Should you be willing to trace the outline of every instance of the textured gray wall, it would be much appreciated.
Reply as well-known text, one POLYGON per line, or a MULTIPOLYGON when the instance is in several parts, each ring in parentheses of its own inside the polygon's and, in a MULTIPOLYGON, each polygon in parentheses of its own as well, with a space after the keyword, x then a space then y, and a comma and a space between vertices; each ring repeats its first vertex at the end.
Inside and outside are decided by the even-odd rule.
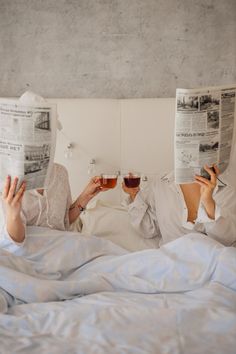
POLYGON ((101 98, 168 97, 175 96, 175 87, 193 87, 231 83, 236 81, 236 0, 0 0, 0 96, 19 96, 25 89, 30 88, 46 97, 87 97, 101 98))

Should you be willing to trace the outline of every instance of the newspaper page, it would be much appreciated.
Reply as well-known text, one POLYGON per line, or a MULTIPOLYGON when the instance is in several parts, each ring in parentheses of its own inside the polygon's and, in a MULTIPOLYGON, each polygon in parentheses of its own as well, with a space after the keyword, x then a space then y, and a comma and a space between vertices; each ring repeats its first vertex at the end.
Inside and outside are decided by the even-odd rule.
POLYGON ((203 167, 206 163, 210 166, 214 163, 218 165, 221 173, 225 171, 229 162, 233 137, 235 114, 235 103, 236 85, 231 86, 211 87, 200 89, 176 89, 176 96, 175 138, 175 181, 177 184, 184 183, 193 183, 195 174, 203 175, 204 170, 203 167))
POLYGON ((22 181, 26 181, 26 189, 47 188, 49 178, 54 158, 56 139, 56 105, 46 103, 41 105, 23 105, 16 101, 0 99, 0 193, 2 192, 7 175, 10 175, 13 179, 16 175, 19 179, 18 188, 22 181))

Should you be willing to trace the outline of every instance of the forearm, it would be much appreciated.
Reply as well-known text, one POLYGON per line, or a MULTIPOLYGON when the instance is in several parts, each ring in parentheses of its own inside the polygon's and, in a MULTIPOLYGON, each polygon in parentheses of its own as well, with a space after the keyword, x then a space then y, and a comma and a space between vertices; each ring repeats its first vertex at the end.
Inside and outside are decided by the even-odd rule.
POLYGON ((143 218, 140 217, 139 212, 135 213, 133 209, 130 213, 129 211, 130 219, 130 221, 132 225, 137 232, 142 235, 143 238, 151 238, 158 237, 160 236, 160 232, 158 226, 148 212, 144 214, 143 218))
POLYGON ((149 205, 144 201, 142 199, 140 195, 136 197, 134 202, 129 205, 128 212, 130 217, 130 221, 133 227, 145 238, 153 238, 159 236, 160 236, 160 231, 157 223, 155 210, 154 206, 149 205))
POLYGON ((83 210, 87 205, 90 199, 88 196, 81 194, 70 207, 69 212, 69 221, 71 225, 79 216, 83 210))
POLYGON ((81 210, 76 206, 74 206, 70 208, 69 211, 69 223, 71 224, 78 218, 81 213, 81 210))
MULTIPOLYGON (((236 196, 235 189, 230 186, 227 186, 217 191, 214 197, 214 217, 213 219, 209 217, 209 220, 205 219, 204 214, 201 215, 201 220, 204 224, 205 229, 208 236, 220 242, 226 246, 231 246, 236 240, 236 196)), ((207 212, 205 205, 204 207, 204 212, 207 212)))
POLYGON ((24 241, 25 237, 25 226, 21 219, 20 215, 16 217, 12 217, 8 216, 6 221, 6 225, 7 231, 12 240, 16 242, 21 243, 24 241))
POLYGON ((210 219, 215 220, 215 203, 214 199, 210 199, 210 200, 204 202, 204 200, 202 203, 207 214, 210 219))

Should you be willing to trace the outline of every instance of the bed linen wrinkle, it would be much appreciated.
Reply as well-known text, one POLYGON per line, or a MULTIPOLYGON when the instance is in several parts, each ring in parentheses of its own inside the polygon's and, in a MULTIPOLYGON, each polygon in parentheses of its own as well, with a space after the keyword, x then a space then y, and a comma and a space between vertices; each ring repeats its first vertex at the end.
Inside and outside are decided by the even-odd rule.
MULTIPOLYGON (((98 340, 93 331, 98 331, 102 333, 107 330, 106 324, 111 328, 111 320, 116 333, 119 332, 119 338, 111 333, 112 343, 112 349, 117 344, 117 353, 122 353, 116 341, 125 340, 121 332, 121 328, 125 328, 126 332, 132 327, 134 332, 138 326, 142 332, 140 335, 144 333, 149 333, 143 340, 149 341, 150 349, 147 353, 170 353, 174 354, 181 353, 200 353, 194 349, 192 344, 190 347, 184 340, 184 351, 179 351, 179 345, 174 347, 170 344, 171 336, 176 341, 176 333, 169 332, 170 324, 176 323, 173 317, 168 316, 168 308, 165 312, 157 306, 153 307, 160 295, 155 295, 145 296, 138 294, 110 293, 100 293, 61 303, 54 303, 19 305, 11 308, 11 321, 15 321, 15 316, 20 314, 29 313, 32 318, 32 322, 28 325, 29 331, 36 332, 36 323, 40 323, 43 331, 51 330, 53 338, 57 342, 61 341, 61 337, 77 341, 77 349, 73 352, 78 353, 86 353, 84 346, 88 345, 89 337, 92 342, 98 340), (121 314, 119 326, 114 322, 115 318, 111 318, 109 310, 107 314, 105 310, 111 308, 111 298, 113 301, 113 306, 117 306, 121 314), (47 316, 47 311, 55 306, 55 318, 51 317, 52 324, 48 323, 48 328, 44 325, 43 311, 47 316), (140 316, 138 321, 134 311, 130 312, 130 308, 137 309, 140 316), (119 303, 125 299, 127 303, 123 311, 119 303), (96 326, 91 325, 91 314, 94 324, 94 315, 101 320, 96 320, 96 326), (101 307, 105 317, 96 316, 101 307), (77 333, 74 329, 74 319, 78 320, 77 333), (146 320, 144 315, 147 308, 150 310, 146 320), (156 330, 149 332, 149 325, 156 330), (163 325, 164 318, 166 321, 166 326, 168 330, 163 325), (122 316, 124 310, 128 311, 122 316), (81 303, 82 307, 76 308, 81 303), (127 316, 129 320, 127 327, 127 316), (156 323, 152 324, 155 318, 156 323), (169 327, 167 322, 170 321, 169 327), (96 300, 100 299, 100 303, 96 300), (64 309, 63 313, 60 309, 64 309), (80 325, 82 322, 84 327, 80 325)), ((179 321, 176 330, 183 320, 183 310, 190 313, 191 321, 188 320, 188 326, 183 328, 183 335, 188 337, 191 330, 192 322, 196 322, 199 316, 206 312, 206 308, 201 307, 197 304, 194 314, 191 308, 194 308, 192 300, 187 305, 182 297, 182 305, 175 307, 173 297, 180 297, 180 294, 169 294, 172 305, 172 312, 179 312, 179 321)), ((130 337, 126 338, 130 344, 131 349, 126 351, 126 353, 134 353, 137 348, 137 343, 135 337, 131 343, 130 337)), ((194 331, 195 335, 190 334, 194 345, 199 349, 199 339, 198 335, 199 331, 197 326, 197 330, 194 331)), ((206 315, 203 320, 208 323, 208 330, 211 330, 212 323, 206 315)), ((22 328, 17 322, 16 333, 19 337, 22 332, 22 328)), ((109 353, 109 349, 102 347, 103 353, 109 353)), ((221 322, 222 327, 224 327, 226 313, 221 322)), ((58 353, 66 353, 62 349, 58 347, 58 353)), ((146 350, 139 347, 141 353, 145 353, 146 350)), ((214 353, 222 354, 223 351, 216 350, 214 353)), ((47 341, 47 337, 43 334, 42 339, 47 341)), ((94 353, 87 347, 87 353, 94 353)), ((98 352, 102 352, 100 344, 98 352)), ((204 347, 209 349, 209 343, 204 347)), ((233 354, 233 351, 227 351, 227 353, 233 354)), ((9 330, 13 326, 9 324, 9 330)), ((218 347, 222 349, 222 344, 218 347)), ((214 351, 206 351, 210 353, 214 351)))
MULTIPOLYGON (((54 249, 49 251, 49 256, 45 250, 47 246, 47 239, 51 237, 44 236, 45 245, 42 249, 40 261, 35 261, 32 254, 27 259, 27 246, 22 256, 12 254, 0 249, 0 286, 17 299, 28 302, 37 302, 59 300, 64 300, 77 295, 106 291, 117 290, 146 293, 189 291, 202 286, 212 278, 216 265, 220 266, 221 262, 217 262, 219 253, 227 249, 214 241, 196 234, 185 236, 158 249, 129 253, 115 246, 115 251, 112 256, 107 256, 113 247, 113 243, 92 237, 88 240, 83 237, 73 234, 66 237, 58 231, 59 235, 56 240, 54 249), (64 243, 71 243, 71 253, 64 253, 64 243), (187 248, 194 248, 194 252, 190 255, 187 248), (42 270, 42 274, 47 276, 42 279, 39 270, 42 270), (57 277, 60 273, 60 278, 55 280, 55 273, 57 277), (97 256, 101 248, 101 257, 97 256), (21 285, 18 287, 19 279, 21 285), (72 268, 76 271, 71 272, 72 268)), ((234 257, 236 250, 231 248, 231 252, 227 251, 227 256, 230 259, 234 257), (230 253, 234 253, 229 257, 230 253)), ((35 235, 27 238, 27 243, 35 243, 36 239, 35 235)), ((217 279, 225 283, 225 279, 218 271, 219 275, 217 279)), ((36 250, 36 257, 38 258, 40 250, 36 250)))
POLYGON ((158 249, 130 253, 106 241, 93 237, 88 238, 77 234, 35 229, 25 245, 16 255, 0 250, 0 285, 2 298, 8 305, 7 312, 0 314, 0 354, 9 354, 9 346, 12 353, 89 354, 97 353, 108 354, 132 353, 149 354, 197 354, 202 353, 213 354, 235 354, 236 340, 236 249, 224 247, 216 242, 198 234, 191 234, 168 244, 158 249), (52 278, 59 275, 59 279, 52 278))

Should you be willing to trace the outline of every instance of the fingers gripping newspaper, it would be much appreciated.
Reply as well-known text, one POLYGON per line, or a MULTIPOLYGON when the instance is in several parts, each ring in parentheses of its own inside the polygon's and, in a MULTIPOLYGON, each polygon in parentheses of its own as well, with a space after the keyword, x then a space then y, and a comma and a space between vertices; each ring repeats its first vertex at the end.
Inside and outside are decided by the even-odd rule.
POLYGON ((221 172, 225 171, 229 163, 234 131, 236 85, 234 86, 211 87, 200 89, 176 89, 176 96, 175 138, 175 181, 177 184, 194 182, 194 174, 202 175, 204 170, 203 167, 207 163, 210 167, 213 163, 217 164, 221 172))
POLYGON ((0 99, 0 193, 2 192, 5 182, 6 176, 9 175, 13 178, 19 177, 18 188, 22 181, 26 181, 26 189, 46 188, 52 167, 54 157, 56 138, 56 105, 49 104, 45 101, 44 103, 29 105, 21 104, 17 101, 0 99))

